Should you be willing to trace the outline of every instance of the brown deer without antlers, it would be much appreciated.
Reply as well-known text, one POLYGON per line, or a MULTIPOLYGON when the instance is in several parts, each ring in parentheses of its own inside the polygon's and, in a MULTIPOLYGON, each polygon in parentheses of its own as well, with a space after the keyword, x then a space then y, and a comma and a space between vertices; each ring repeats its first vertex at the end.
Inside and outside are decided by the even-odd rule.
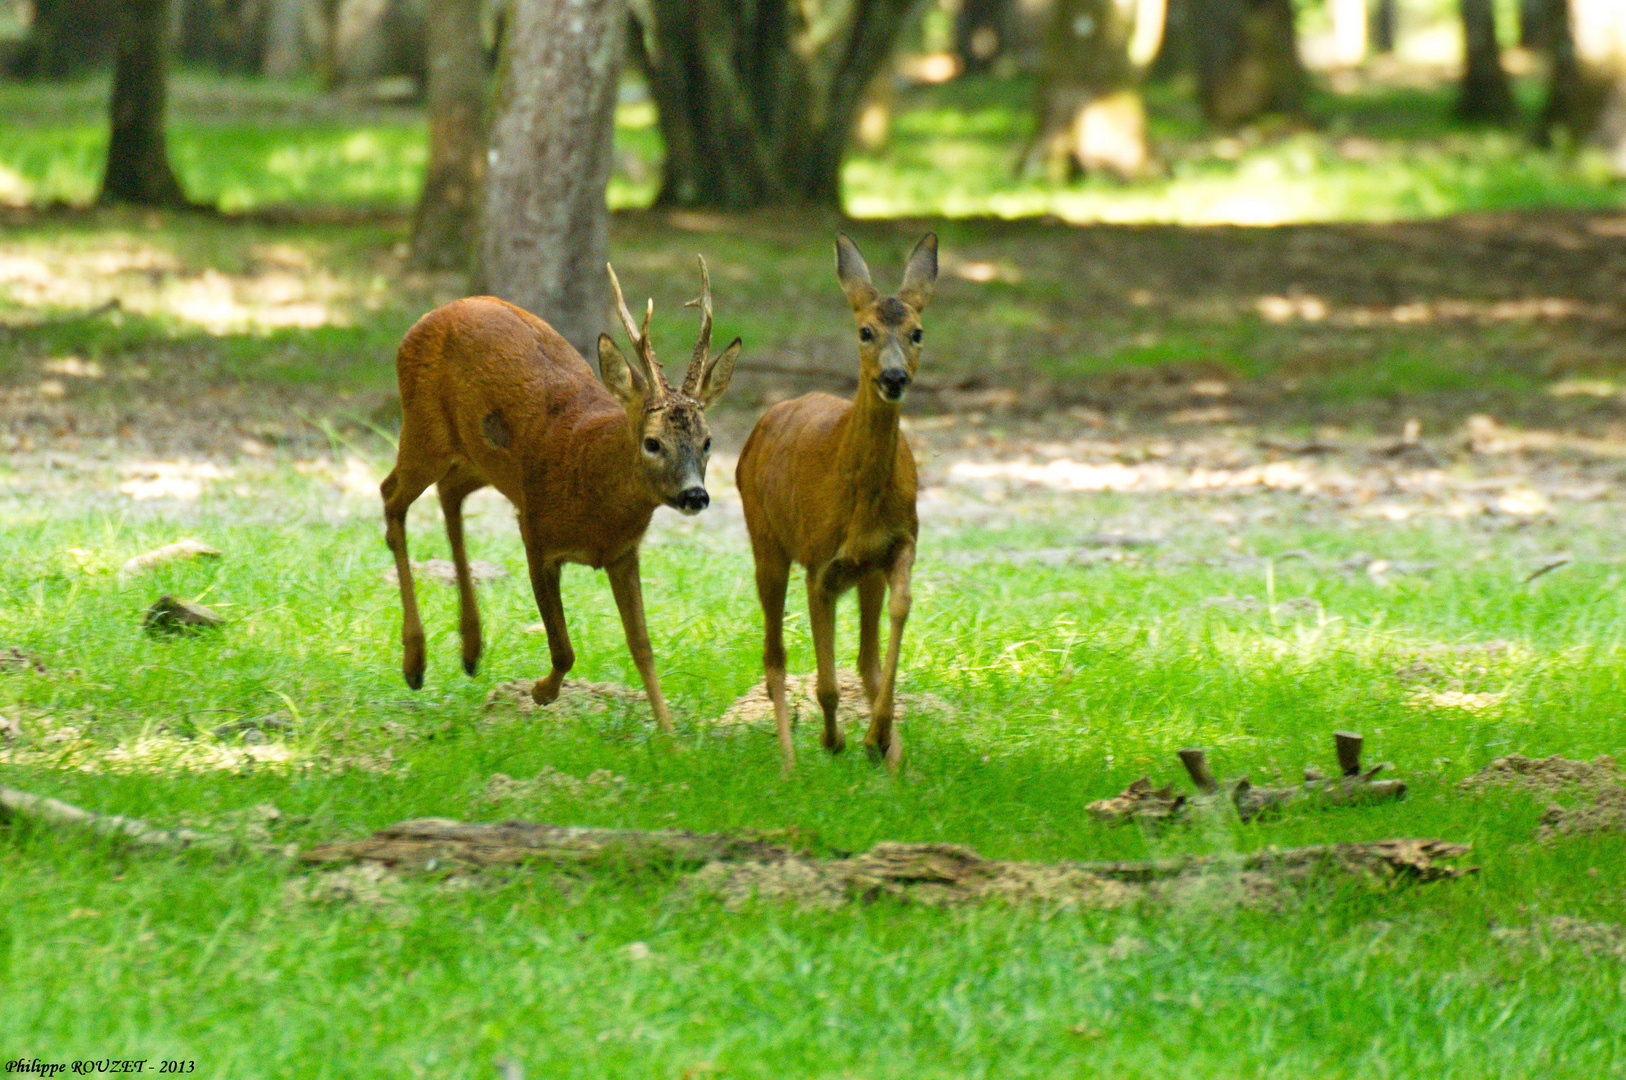
POLYGON ((737 338, 717 357, 710 356, 712 309, 707 267, 701 258, 700 334, 681 391, 669 387, 648 336, 652 299, 640 328, 628 310, 612 267, 610 277, 619 316, 634 346, 634 362, 628 362, 607 334, 598 338, 602 384, 578 352, 543 320, 500 299, 477 296, 448 303, 421 318, 402 340, 397 361, 403 416, 396 467, 382 483, 387 542, 395 557, 403 605, 403 673, 410 688, 422 687, 426 646, 408 556, 404 519, 410 506, 431 483, 437 486, 458 580, 463 668, 473 675, 481 652, 480 624, 464 543, 462 504, 468 495, 489 483, 515 505, 534 593, 547 634, 552 671, 533 685, 533 698, 542 705, 554 701, 574 660, 560 595, 561 565, 568 561, 606 570, 629 646, 661 730, 671 731, 670 715, 658 684, 645 623, 639 571, 639 545, 656 507, 664 504, 693 515, 710 504, 704 481, 712 438, 703 411, 726 390, 742 343, 737 338))
POLYGON ((790 564, 805 566, 810 623, 817 659, 817 694, 824 716, 823 746, 835 754, 846 744, 836 719, 839 697, 834 658, 835 601, 856 584, 860 608, 859 670, 873 714, 864 745, 892 768, 901 760, 901 739, 893 732, 893 696, 901 639, 911 605, 910 579, 918 533, 915 462, 899 430, 899 407, 917 366, 922 341, 920 314, 931 296, 937 273, 937 237, 929 233, 911 253, 897 297, 885 297, 874 287, 862 256, 848 236, 837 237, 837 273, 859 326, 860 382, 853 401, 818 392, 777 404, 759 419, 741 452, 736 475, 755 558, 757 587, 765 624, 764 665, 784 768, 792 768, 795 757, 785 694, 785 658, 782 623, 790 564), (892 625, 883 669, 879 654, 879 620, 883 598, 887 599, 892 625))

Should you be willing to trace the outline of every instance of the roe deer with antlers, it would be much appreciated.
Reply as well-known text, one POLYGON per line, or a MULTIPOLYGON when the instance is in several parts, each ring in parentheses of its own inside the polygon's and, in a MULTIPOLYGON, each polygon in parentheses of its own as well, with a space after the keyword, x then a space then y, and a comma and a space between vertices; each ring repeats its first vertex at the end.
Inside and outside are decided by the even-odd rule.
POLYGON ((837 236, 837 273, 859 326, 860 379, 853 401, 818 392, 777 404, 760 418, 741 452, 736 475, 755 558, 757 588, 764 615, 766 681, 775 712, 782 763, 789 771, 795 759, 785 694, 785 654, 781 624, 791 563, 805 567, 810 626, 817 658, 817 696, 824 715, 823 747, 835 754, 846 744, 836 719, 839 697, 834 658, 835 603, 840 594, 857 585, 860 610, 859 670, 873 714, 864 745, 893 769, 901 759, 901 740, 893 731, 893 696, 901 639, 911 605, 910 579, 918 533, 915 462, 899 430, 899 406, 917 367, 922 337, 920 315, 931 296, 937 273, 937 237, 929 233, 911 253, 897 297, 884 297, 874 286, 863 258, 848 236, 837 236), (879 618, 884 598, 890 611, 890 636, 883 669, 879 654, 879 618))
POLYGON ((655 509, 664 504, 693 515, 710 503, 704 480, 712 438, 703 412, 727 387, 742 343, 737 338, 717 357, 710 356, 712 309, 707 267, 701 258, 700 334, 681 391, 669 387, 648 336, 652 299, 640 328, 628 310, 612 267, 609 274, 618 313, 635 350, 630 363, 607 334, 597 339, 602 383, 578 352, 543 320, 498 298, 478 297, 454 301, 427 314, 405 335, 397 359, 403 417, 396 467, 382 483, 387 542, 395 557, 403 606, 403 673, 409 687, 422 687, 426 649, 408 556, 405 519, 409 507, 431 483, 437 486, 457 575, 463 666, 472 676, 481 652, 481 630, 464 543, 462 505, 469 493, 491 484, 516 507, 536 601, 547 633, 552 670, 531 689, 539 705, 554 701, 574 660, 560 595, 561 565, 571 561, 606 570, 631 652, 662 731, 671 731, 670 714, 659 687, 645 623, 639 571, 639 545, 655 509))

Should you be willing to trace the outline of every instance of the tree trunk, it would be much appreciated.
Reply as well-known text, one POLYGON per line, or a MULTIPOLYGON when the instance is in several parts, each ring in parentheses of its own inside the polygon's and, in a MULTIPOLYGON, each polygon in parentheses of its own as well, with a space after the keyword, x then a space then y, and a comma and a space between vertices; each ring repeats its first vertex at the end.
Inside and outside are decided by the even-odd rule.
POLYGON ((814 204, 840 208, 840 170, 864 93, 889 57, 914 0, 853 0, 845 17, 810 55, 799 47, 805 36, 800 7, 783 0, 651 0, 652 24, 634 38, 634 55, 650 83, 667 152, 657 204, 739 209, 778 204, 814 204))
POLYGON ((1235 127, 1270 112, 1296 113, 1301 110, 1308 80, 1298 52, 1292 0, 1191 0, 1191 12, 1199 97, 1206 120, 1221 127, 1235 127))
POLYGON ((166 0, 122 0, 119 10, 115 70, 111 104, 111 131, 106 170, 100 197, 102 202, 121 202, 159 206, 182 206, 188 202, 168 162, 164 126, 166 102, 166 48, 169 25, 166 0))
POLYGON ((1144 13, 1141 18, 1155 19, 1160 37, 1164 12, 1160 4, 1125 5, 1116 0, 1056 0, 1047 40, 1038 101, 1039 125, 1025 155, 1028 170, 1042 169, 1054 183, 1080 171, 1104 171, 1128 180, 1147 174, 1152 164, 1146 141, 1145 112, 1139 89, 1143 65, 1155 55, 1157 43, 1143 25, 1136 27, 1137 7, 1144 13), (1139 37, 1141 57, 1132 57, 1132 42, 1139 37))
POLYGON ((955 22, 955 47, 963 73, 970 74, 987 71, 1004 51, 1010 36, 1010 25, 1013 0, 962 0, 955 22))
POLYGON ((605 197, 613 159, 613 119, 626 15, 623 0, 516 0, 502 64, 500 98, 491 129, 474 276, 474 289, 501 297, 542 317, 586 356, 597 355, 592 346, 607 311, 608 218, 605 197))
POLYGON ((412 243, 414 263, 422 268, 460 268, 468 264, 484 170, 486 78, 481 30, 481 0, 433 0, 429 10, 427 95, 428 101, 429 159, 424 184, 415 214, 412 243))
POLYGON ((1396 0, 1375 0, 1370 9, 1369 44, 1371 51, 1382 54, 1392 53, 1395 47, 1397 27, 1397 11, 1396 0))
POLYGON ((41 79, 64 79, 106 65, 113 56, 118 12, 116 0, 34 0, 32 21, 19 68, 25 73, 41 79))
POLYGON ((1481 122, 1504 123, 1514 118, 1516 111, 1507 75, 1502 65, 1496 30, 1494 0, 1459 0, 1465 40, 1465 65, 1456 109, 1458 116, 1465 120, 1481 122))
POLYGON ((1518 13, 1519 35, 1519 43, 1521 47, 1534 50, 1547 48, 1549 43, 1547 31, 1549 20, 1548 8, 1550 0, 1519 0, 1518 13))
POLYGON ((306 40, 305 15, 305 0, 268 0, 265 33, 265 46, 262 67, 263 75, 286 78, 304 71, 309 65, 309 52, 306 40))
POLYGON ((1548 0, 1549 20, 1546 35, 1552 54, 1552 73, 1549 94, 1538 132, 1538 141, 1547 142, 1554 128, 1565 130, 1575 143, 1597 145, 1609 153, 1616 176, 1626 176, 1626 12, 1616 0, 1548 0))

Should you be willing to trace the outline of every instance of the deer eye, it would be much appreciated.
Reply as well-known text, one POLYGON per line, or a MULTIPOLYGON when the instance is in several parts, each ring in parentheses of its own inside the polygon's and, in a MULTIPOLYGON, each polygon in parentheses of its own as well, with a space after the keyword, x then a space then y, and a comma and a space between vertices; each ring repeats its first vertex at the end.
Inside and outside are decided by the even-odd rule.
POLYGON ((660 453, 661 449, 661 445, 657 439, 651 437, 644 440, 643 445, 644 452, 654 455, 660 453))
POLYGON ((874 337, 873 331, 868 327, 861 327, 859 335, 862 342, 869 342, 873 341, 874 337))
POLYGON ((709 453, 712 445, 712 439, 709 437, 704 440, 702 451, 704 453, 709 453))
POLYGON ((923 335, 923 330, 917 327, 911 334, 911 340, 913 343, 918 344, 922 341, 923 335))

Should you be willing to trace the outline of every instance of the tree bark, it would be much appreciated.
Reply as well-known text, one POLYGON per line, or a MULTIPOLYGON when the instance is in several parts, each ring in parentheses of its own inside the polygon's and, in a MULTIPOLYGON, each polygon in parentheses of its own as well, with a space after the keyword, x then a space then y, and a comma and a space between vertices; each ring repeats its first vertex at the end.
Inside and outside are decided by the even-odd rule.
POLYGON ((841 22, 811 53, 801 47, 807 37, 800 6, 781 0, 651 0, 651 24, 633 38, 634 54, 651 87, 667 152, 657 204, 743 209, 767 205, 810 204, 840 208, 840 170, 863 94, 887 60, 915 0, 853 0, 841 22))
POLYGON ((1141 19, 1155 19, 1157 36, 1161 38, 1164 10, 1161 4, 1126 5, 1114 0, 1057 0, 1047 38, 1038 102, 1039 125, 1025 156, 1030 171, 1041 167, 1053 182, 1078 172, 1104 171, 1125 179, 1139 178, 1151 169, 1152 163, 1146 140, 1145 112, 1139 88, 1144 65, 1155 55, 1157 43, 1141 19), (1141 37, 1139 58, 1131 55, 1133 40, 1141 37))
POLYGON ((461 268, 468 264, 484 173, 486 76, 481 31, 481 0, 433 0, 429 11, 427 80, 429 157, 425 180, 415 214, 412 243, 414 263, 422 268, 439 269, 461 268))
POLYGON ((605 196, 613 159, 613 119, 627 10, 622 0, 516 0, 500 76, 502 89, 491 129, 473 287, 508 300, 543 318, 587 357, 597 354, 591 347, 605 320, 608 220, 605 196))
POLYGON ((159 206, 182 206, 188 203, 168 161, 164 125, 166 102, 166 48, 169 25, 166 0, 123 0, 119 9, 116 60, 111 106, 111 135, 100 201, 159 206))
POLYGON ((1465 44, 1465 64, 1456 110, 1461 119, 1480 122, 1504 123, 1514 118, 1516 110, 1507 75, 1501 63, 1500 47, 1497 37, 1493 0, 1460 0, 1460 12, 1463 23, 1465 44))
POLYGON ((1220 127, 1235 127, 1268 113, 1298 113, 1302 107, 1308 79, 1298 52, 1292 0, 1192 0, 1191 9, 1199 98, 1206 120, 1220 127))
POLYGON ((962 0, 955 22, 955 50, 960 60, 962 73, 969 74, 987 71, 1005 50, 1010 36, 1012 0, 962 0))
POLYGON ((1564 130, 1575 143, 1597 145, 1608 153, 1616 175, 1626 176, 1626 13, 1616 0, 1548 0, 1549 21, 1546 34, 1552 54, 1551 78, 1548 98, 1538 131, 1538 142, 1548 142, 1554 129, 1564 130))

